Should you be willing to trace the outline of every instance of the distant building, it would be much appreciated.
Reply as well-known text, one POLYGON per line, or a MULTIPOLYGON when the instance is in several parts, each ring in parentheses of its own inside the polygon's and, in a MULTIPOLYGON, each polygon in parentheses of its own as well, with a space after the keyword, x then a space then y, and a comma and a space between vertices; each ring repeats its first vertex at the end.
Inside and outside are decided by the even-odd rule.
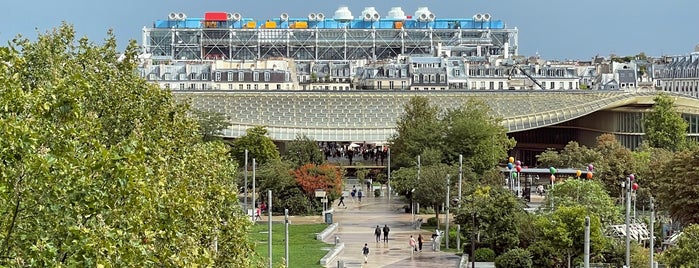
POLYGON ((668 58, 666 63, 653 65, 653 75, 655 79, 655 85, 663 91, 674 92, 695 97, 699 97, 699 52, 693 52, 688 55, 676 56, 668 58))

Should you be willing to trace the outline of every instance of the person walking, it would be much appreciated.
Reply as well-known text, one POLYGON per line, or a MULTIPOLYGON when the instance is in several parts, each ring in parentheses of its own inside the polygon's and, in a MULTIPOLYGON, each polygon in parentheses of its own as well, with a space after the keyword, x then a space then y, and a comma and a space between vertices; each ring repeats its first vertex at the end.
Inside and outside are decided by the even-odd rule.
POLYGON ((344 196, 342 196, 341 195, 340 200, 338 204, 338 207, 341 205, 345 207, 347 206, 344 204, 344 196))
POLYGON ((422 249, 422 248, 424 240, 423 236, 420 233, 417 240, 418 244, 418 249, 421 253, 422 249))
POLYGON ((387 225, 384 225, 383 230, 383 239, 384 243, 387 243, 388 241, 388 237, 390 229, 387 225))
POLYGON ((351 191, 352 202, 354 203, 356 202, 355 198, 357 193, 357 190, 355 186, 353 184, 353 187, 351 191))
POLYGON ((363 193, 361 189, 359 189, 358 194, 358 201, 361 205, 361 201, 362 199, 363 193))
POLYGON ((366 263, 368 262, 369 248, 367 243, 365 243, 364 248, 363 246, 362 252, 364 256, 365 260, 365 264, 366 263))
POLYGON ((409 244, 411 248, 411 253, 417 251, 416 242, 416 241, 412 234, 410 237, 409 244))
POLYGON ((374 232, 377 244, 379 241, 380 243, 381 233, 381 229, 378 224, 374 232))

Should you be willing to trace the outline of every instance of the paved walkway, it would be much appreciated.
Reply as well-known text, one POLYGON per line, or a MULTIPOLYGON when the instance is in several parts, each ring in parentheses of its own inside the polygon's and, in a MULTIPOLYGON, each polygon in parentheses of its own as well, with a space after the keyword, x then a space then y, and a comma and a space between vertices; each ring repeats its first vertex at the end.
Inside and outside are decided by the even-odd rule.
MULTIPOLYGON (((335 235, 339 237, 340 241, 345 244, 344 252, 331 264, 326 267, 337 267, 337 260, 342 261, 345 267, 441 267, 457 267, 461 258, 453 253, 435 252, 431 250, 430 231, 415 230, 412 224, 412 214, 404 213, 403 204, 397 197, 392 197, 389 203, 388 197, 363 197, 361 204, 357 201, 353 203, 351 198, 345 198, 346 207, 337 207, 337 202, 333 204, 335 212, 333 221, 339 223, 339 228, 335 235), (425 241, 422 252, 412 255, 409 244, 410 234, 417 238, 418 234, 422 234, 425 241), (388 225, 390 230, 388 243, 380 242, 375 242, 374 230, 378 224, 381 227, 388 225), (362 249, 366 242, 370 248, 369 260, 365 264, 362 249)), ((326 243, 334 243, 335 236, 326 239, 326 243)), ((422 215, 420 217, 426 219, 429 215, 422 215)))

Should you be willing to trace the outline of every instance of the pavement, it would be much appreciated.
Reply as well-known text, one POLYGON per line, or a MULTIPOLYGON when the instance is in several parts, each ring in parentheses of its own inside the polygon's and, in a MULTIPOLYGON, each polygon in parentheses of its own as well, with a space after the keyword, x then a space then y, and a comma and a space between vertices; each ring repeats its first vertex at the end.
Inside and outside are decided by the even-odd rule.
MULTIPOLYGON (((387 196, 377 197, 363 197, 361 203, 349 197, 345 199, 346 207, 337 207, 337 200, 333 206, 334 212, 333 221, 339 223, 338 229, 334 236, 329 237, 325 242, 330 243, 335 243, 335 235, 339 238, 340 242, 345 244, 345 250, 328 267, 338 267, 337 262, 342 262, 346 268, 360 267, 364 268, 373 267, 457 267, 461 257, 451 253, 431 250, 431 231, 415 230, 411 213, 405 213, 403 207, 406 204, 397 197, 393 197, 389 200, 387 196), (381 227, 388 225, 390 229, 388 242, 376 242, 374 232, 377 225, 381 227), (410 234, 416 239, 420 233, 425 240, 422 252, 414 253, 409 245, 410 234), (371 249, 367 263, 364 263, 364 258, 361 251, 366 242, 371 249)), ((416 215, 425 220, 432 215, 416 215)))
MULTIPOLYGON (((392 267, 459 267, 460 257, 453 252, 433 251, 430 238, 433 231, 415 230, 412 213, 405 213, 403 208, 405 204, 400 197, 391 196, 390 201, 387 196, 372 197, 363 197, 361 203, 347 196, 345 200, 346 206, 337 207, 337 199, 333 205, 333 222, 340 224, 337 231, 323 242, 334 245, 336 237, 345 245, 344 251, 332 262, 325 267, 338 267, 338 260, 347 268, 392 267), (375 241, 374 231, 377 225, 381 227, 388 225, 390 229, 388 243, 375 241), (409 245, 410 235, 416 239, 420 233, 425 240, 422 252, 413 253, 409 245), (362 248, 366 242, 371 249, 367 263, 363 261, 362 248)), ((297 224, 324 223, 324 217, 319 216, 290 216, 290 223, 297 224)), ((533 194, 530 207, 540 207, 544 197, 533 194)), ((283 222, 285 216, 273 216, 272 220, 276 222, 283 222)), ((433 215, 422 214, 414 217, 426 220, 433 215)), ((477 263, 477 267, 493 267, 491 263, 477 263)), ((450 246, 455 247, 456 241, 451 237, 450 246)), ((262 222, 266 221, 268 217, 262 216, 262 222)))

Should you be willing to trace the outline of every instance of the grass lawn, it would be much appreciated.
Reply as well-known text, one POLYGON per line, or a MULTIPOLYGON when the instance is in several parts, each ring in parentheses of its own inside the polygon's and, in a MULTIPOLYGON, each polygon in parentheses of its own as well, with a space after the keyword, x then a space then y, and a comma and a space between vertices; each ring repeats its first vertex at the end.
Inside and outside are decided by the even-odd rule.
MULTIPOLYGON (((309 224, 297 225, 289 224, 289 267, 322 267, 318 261, 329 251, 323 250, 334 246, 315 239, 316 234, 325 229, 329 225, 325 224, 309 224)), ((268 227, 267 223, 258 223, 253 228, 251 232, 251 237, 256 243, 255 251, 259 257, 263 259, 266 264, 268 261, 268 227)), ((284 229, 284 224, 273 224, 272 240, 273 260, 274 267, 281 264, 285 254, 284 229)))

